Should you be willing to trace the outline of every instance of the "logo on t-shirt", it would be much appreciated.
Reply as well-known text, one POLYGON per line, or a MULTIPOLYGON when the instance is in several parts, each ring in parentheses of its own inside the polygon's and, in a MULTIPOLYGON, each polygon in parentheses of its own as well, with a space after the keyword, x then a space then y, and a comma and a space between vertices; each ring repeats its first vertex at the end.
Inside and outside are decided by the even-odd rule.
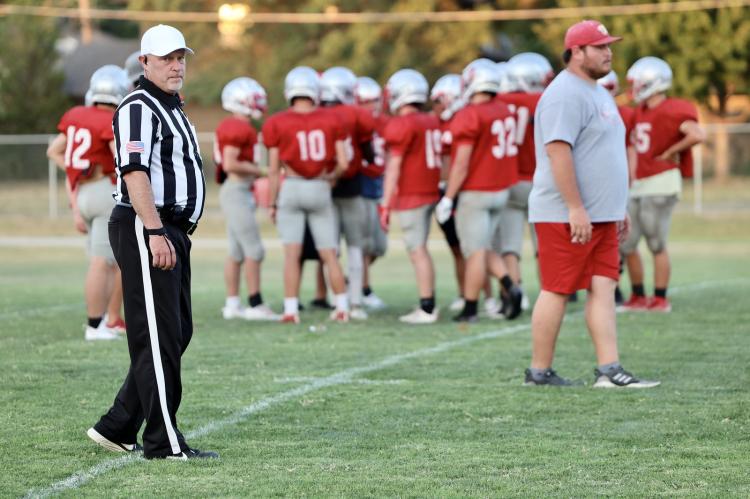
POLYGON ((617 109, 613 104, 608 103, 603 105, 600 111, 601 116, 604 121, 611 123, 616 123, 619 117, 619 113, 617 109))

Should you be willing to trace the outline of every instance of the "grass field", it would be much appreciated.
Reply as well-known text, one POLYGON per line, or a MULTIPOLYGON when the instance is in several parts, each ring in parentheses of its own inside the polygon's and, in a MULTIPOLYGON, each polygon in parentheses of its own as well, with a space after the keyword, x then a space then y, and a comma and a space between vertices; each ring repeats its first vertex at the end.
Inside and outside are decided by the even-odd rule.
MULTIPOLYGON (((444 317, 436 326, 402 327, 395 318, 414 306, 412 269, 400 248, 377 266, 373 285, 391 306, 365 323, 330 325, 322 313, 304 312, 302 326, 260 325, 221 320, 219 310, 223 302, 221 266, 225 253, 197 237, 193 256, 195 336, 183 362, 184 396, 178 422, 193 446, 219 451, 222 458, 213 462, 152 462, 108 453, 88 440, 84 432, 109 405, 129 365, 125 342, 87 343, 83 341, 84 312, 81 293, 85 262, 81 249, 0 247, 0 362, 3 382, 0 391, 0 496, 44 495, 129 497, 136 496, 450 497, 639 496, 750 496, 750 428, 750 230, 747 224, 714 223, 682 214, 675 223, 672 315, 635 314, 619 316, 621 353, 626 367, 643 376, 662 379, 662 387, 645 391, 598 391, 586 386, 566 390, 522 387, 523 371, 530 359, 528 313, 512 323, 490 320, 459 328, 444 317)), ((578 305, 573 305, 561 335, 556 366, 560 373, 592 384, 594 357, 578 305)), ((449 255, 442 248, 434 253, 438 270, 438 300, 444 309, 454 294, 449 255)), ((280 304, 280 256, 270 250, 264 277, 264 295, 278 311, 280 304)), ((536 295, 534 270, 526 265, 527 289, 536 295)), ((309 274, 303 298, 309 298, 309 274)))

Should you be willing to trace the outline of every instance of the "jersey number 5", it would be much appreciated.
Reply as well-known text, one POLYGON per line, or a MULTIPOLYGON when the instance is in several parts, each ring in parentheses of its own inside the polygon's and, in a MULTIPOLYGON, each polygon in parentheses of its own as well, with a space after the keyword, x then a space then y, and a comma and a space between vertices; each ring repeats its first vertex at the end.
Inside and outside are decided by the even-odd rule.
POLYGON ((635 138, 635 148, 638 154, 642 154, 646 153, 650 148, 650 133, 652 129, 652 123, 637 123, 634 128, 635 138))
POLYGON ((91 146, 92 138, 90 131, 84 128, 77 128, 71 125, 67 129, 67 142, 65 154, 65 165, 77 169, 84 170, 90 168, 90 161, 81 157, 88 151, 91 146))
POLYGON ((306 161, 310 160, 315 161, 321 161, 325 159, 326 153, 325 136, 322 130, 317 129, 309 132, 302 131, 298 131, 296 135, 299 145, 301 161, 306 161))

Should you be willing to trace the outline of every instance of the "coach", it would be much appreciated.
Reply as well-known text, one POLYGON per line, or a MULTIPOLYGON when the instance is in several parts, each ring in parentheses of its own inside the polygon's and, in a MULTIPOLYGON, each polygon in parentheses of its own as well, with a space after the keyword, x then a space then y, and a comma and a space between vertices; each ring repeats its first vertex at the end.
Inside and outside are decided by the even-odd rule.
POLYGON ((531 385, 570 385, 570 381, 560 377, 551 369, 556 343, 569 295, 579 289, 588 289, 585 318, 595 348, 598 364, 595 370, 595 387, 653 387, 660 382, 639 380, 620 366, 617 344, 614 291, 618 277, 618 237, 627 233, 629 223, 626 217, 628 190, 628 169, 625 145, 625 128, 613 98, 597 81, 611 70, 612 53, 610 44, 621 39, 609 35, 605 27, 597 21, 587 20, 571 26, 565 36, 564 62, 567 66, 544 91, 535 113, 535 137, 537 165, 529 201, 529 217, 537 232, 542 290, 535 305, 532 317, 532 366, 526 370, 525 383, 531 385))
POLYGON ((145 75, 140 78, 138 88, 127 96, 116 111, 113 122, 116 151, 117 174, 116 201, 109 223, 109 236, 115 257, 122 271, 127 338, 131 361, 130 370, 111 408, 88 433, 89 437, 109 450, 129 451, 137 449, 136 436, 144 419, 143 449, 145 458, 169 458, 183 460, 200 457, 219 457, 216 453, 191 449, 178 429, 176 415, 181 399, 181 356, 187 347, 193 332, 190 285, 190 239, 204 208, 205 184, 196 133, 181 108, 180 90, 185 76, 186 54, 194 52, 186 44, 182 33, 171 26, 159 25, 148 29, 142 37, 140 59, 145 75))

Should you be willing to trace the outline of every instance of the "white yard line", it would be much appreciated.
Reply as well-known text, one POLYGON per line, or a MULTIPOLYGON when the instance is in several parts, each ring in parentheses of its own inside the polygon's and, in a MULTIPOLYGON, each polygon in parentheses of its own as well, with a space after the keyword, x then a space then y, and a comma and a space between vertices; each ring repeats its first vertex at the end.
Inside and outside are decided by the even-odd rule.
MULTIPOLYGON (((442 342, 434 346, 406 353, 393 355, 379 361, 363 366, 350 368, 326 377, 316 378, 304 385, 263 399, 244 407, 229 417, 209 422, 185 435, 188 440, 198 438, 244 421, 253 415, 303 395, 329 387, 353 382, 357 376, 377 371, 418 358, 441 353, 478 342, 508 336, 529 330, 530 324, 526 322, 520 324, 451 341, 442 342)), ((65 479, 42 489, 30 490, 25 497, 47 497, 69 490, 76 489, 106 472, 122 468, 132 463, 144 461, 139 455, 128 455, 106 460, 84 471, 77 472, 65 479)), ((748 282, 747 279, 731 279, 733 280, 711 281, 684 285, 671 289, 672 294, 748 282)), ((567 319, 582 315, 582 310, 566 314, 567 319)))

